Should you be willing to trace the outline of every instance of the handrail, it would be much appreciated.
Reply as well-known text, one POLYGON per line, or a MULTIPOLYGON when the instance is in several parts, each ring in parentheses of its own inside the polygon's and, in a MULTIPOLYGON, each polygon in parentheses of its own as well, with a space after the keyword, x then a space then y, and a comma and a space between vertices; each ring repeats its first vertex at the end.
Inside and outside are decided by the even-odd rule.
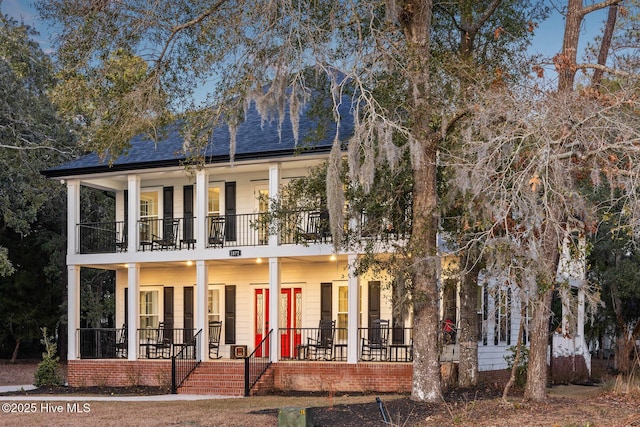
POLYGON ((245 358, 245 397, 249 396, 251 388, 255 385, 271 364, 271 361, 269 355, 269 345, 273 329, 271 329, 250 355, 245 358), (256 354, 259 354, 262 360, 257 360, 256 354))
POLYGON ((200 349, 202 334, 202 329, 200 329, 192 338, 182 345, 180 351, 171 357, 171 394, 177 394, 177 390, 201 362, 200 357, 200 349))

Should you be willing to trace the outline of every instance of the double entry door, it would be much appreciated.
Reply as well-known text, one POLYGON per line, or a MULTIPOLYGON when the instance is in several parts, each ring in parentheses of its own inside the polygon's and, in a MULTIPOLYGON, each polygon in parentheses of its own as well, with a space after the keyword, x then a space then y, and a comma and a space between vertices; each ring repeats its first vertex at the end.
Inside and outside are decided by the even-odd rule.
MULTIPOLYGON (((301 328, 302 317, 301 288, 283 288, 280 293, 279 308, 279 326, 281 330, 280 339, 281 358, 292 358, 297 347, 301 343, 301 328)), ((269 289, 264 288, 254 290, 255 294, 255 344, 257 357, 269 357, 269 344, 268 339, 262 347, 260 344, 269 331, 269 289)), ((273 336, 278 336, 278 331, 274 331, 273 336)))

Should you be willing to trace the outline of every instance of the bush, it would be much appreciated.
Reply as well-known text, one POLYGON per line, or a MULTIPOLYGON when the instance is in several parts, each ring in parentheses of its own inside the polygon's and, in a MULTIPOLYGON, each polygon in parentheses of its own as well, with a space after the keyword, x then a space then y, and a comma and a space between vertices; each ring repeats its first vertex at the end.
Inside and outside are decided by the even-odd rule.
MULTIPOLYGON (((528 362, 528 358, 529 350, 527 346, 521 343, 520 348, 520 353, 518 366, 516 368, 516 385, 519 387, 523 387, 526 383, 527 378, 528 362)), ((511 354, 504 356, 504 358, 508 365, 508 369, 511 370, 515 362, 515 358, 517 349, 517 346, 512 346, 507 349, 511 354)))
POLYGON ((43 334, 43 338, 40 342, 45 346, 45 352, 42 353, 43 361, 39 363, 35 375, 34 386, 50 385, 63 385, 63 380, 60 372, 59 357, 55 356, 57 350, 57 346, 53 341, 53 337, 49 337, 47 333, 47 328, 43 327, 41 330, 43 334))

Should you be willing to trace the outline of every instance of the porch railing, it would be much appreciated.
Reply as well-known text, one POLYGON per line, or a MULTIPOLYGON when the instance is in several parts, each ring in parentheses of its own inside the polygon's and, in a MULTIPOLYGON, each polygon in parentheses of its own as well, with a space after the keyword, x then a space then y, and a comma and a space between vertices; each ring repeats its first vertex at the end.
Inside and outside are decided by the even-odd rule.
POLYGON ((255 385, 271 364, 269 353, 269 346, 271 338, 273 334, 273 328, 268 333, 256 347, 252 353, 245 358, 245 397, 249 397, 251 388, 255 386, 255 385))
POLYGON ((197 331, 193 328, 179 328, 158 327, 154 328, 141 328, 137 330, 138 340, 138 357, 142 359, 170 359, 186 347, 190 348, 187 351, 195 351, 194 346, 189 347, 188 344, 192 341, 197 331))
POLYGON ((100 222, 82 223, 77 225, 77 233, 79 245, 78 252, 82 254, 103 253, 112 253, 120 251, 127 251, 126 225, 124 221, 117 221, 115 222, 100 222))
POLYGON ((80 354, 79 355, 81 359, 102 359, 127 358, 127 349, 128 341, 126 337, 126 332, 121 329, 113 328, 81 328, 77 330, 80 354))
MULTIPOLYGON (((205 248, 260 246, 268 245, 270 233, 277 233, 279 244, 298 244, 331 243, 327 214, 319 211, 300 210, 283 214, 279 219, 277 230, 266 222, 266 214, 258 213, 209 216, 205 220, 206 237, 205 248)), ((137 220, 136 246, 140 251, 155 250, 195 249, 198 222, 194 216, 183 218, 150 218, 137 220)), ((84 254, 126 252, 128 243, 127 225, 124 220, 114 222, 77 223, 78 253, 84 254)), ((398 223, 362 217, 354 232, 362 239, 389 240, 406 238, 410 231, 410 225, 406 221, 398 223)))
POLYGON ((176 394, 178 389, 201 362, 199 357, 202 338, 202 330, 199 330, 194 336, 182 345, 180 345, 178 353, 172 356, 171 361, 171 376, 172 380, 171 385, 171 393, 176 394))
MULTIPOLYGON (((280 360, 310 360, 347 361, 348 347, 347 340, 348 328, 335 328, 334 339, 331 348, 325 349, 321 357, 314 357, 313 343, 317 343, 320 339, 322 333, 321 328, 280 328, 278 332, 280 347, 280 360)), ((413 328, 399 327, 390 327, 388 342, 385 348, 385 358, 377 357, 372 361, 409 362, 413 360, 413 328)), ((362 351, 361 345, 362 339, 370 337, 370 328, 358 328, 358 334, 357 353, 360 360, 362 351)))

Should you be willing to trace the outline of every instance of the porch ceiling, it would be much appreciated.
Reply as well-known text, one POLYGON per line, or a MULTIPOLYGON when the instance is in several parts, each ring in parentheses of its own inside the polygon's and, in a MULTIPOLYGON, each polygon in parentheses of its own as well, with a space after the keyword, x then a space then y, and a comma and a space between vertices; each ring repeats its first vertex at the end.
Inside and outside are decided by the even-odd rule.
MULTIPOLYGON (((347 255, 338 255, 335 260, 331 260, 327 255, 319 255, 317 256, 281 257, 279 259, 282 265, 293 264, 309 264, 332 263, 343 263, 347 262, 347 255)), ((208 267, 233 266, 244 266, 260 264, 257 258, 242 258, 238 259, 225 259, 207 260, 208 267)), ((138 263, 142 269, 149 268, 159 268, 196 267, 195 260, 189 261, 184 261, 145 262, 138 263)), ((126 263, 112 263, 110 264, 82 264, 82 267, 99 269, 114 270, 120 270, 128 268, 126 263)), ((268 258, 262 258, 262 264, 268 264, 268 258)))

